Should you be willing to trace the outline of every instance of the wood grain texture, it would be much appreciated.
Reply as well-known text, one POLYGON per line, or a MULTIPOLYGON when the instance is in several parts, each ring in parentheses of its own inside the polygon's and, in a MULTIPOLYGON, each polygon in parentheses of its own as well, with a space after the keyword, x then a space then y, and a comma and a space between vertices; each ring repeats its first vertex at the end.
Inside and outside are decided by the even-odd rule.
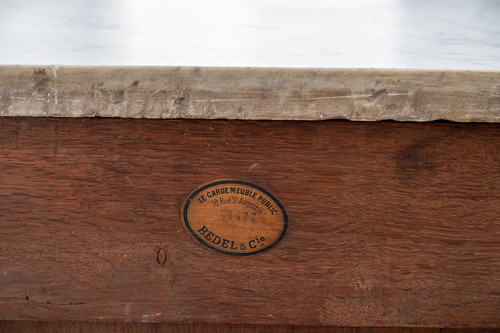
POLYGON ((31 321, 0 321, 0 333, 57 333, 62 332, 66 333, 75 332, 81 333, 88 332, 96 333, 107 332, 123 332, 146 333, 170 332, 173 333, 216 333, 220 332, 225 333, 493 333, 498 331, 494 329, 456 329, 422 328, 408 327, 404 328, 382 327, 335 327, 313 326, 294 326, 252 325, 204 324, 168 324, 164 323, 102 322, 80 322, 58 321, 49 322, 31 321))
POLYGON ((188 323, 192 322, 241 324, 493 328, 500 328, 500 178, 500 125, 436 123, 268 122, 242 121, 0 118, 0 320, 77 320, 188 323), (187 195, 200 184, 221 178, 240 179, 263 186, 278 197, 289 215, 289 230, 279 246, 253 257, 231 257, 209 251, 193 240, 184 230, 178 212, 187 195))
POLYGON ((417 121, 448 120, 462 122, 500 122, 500 72, 383 70, 242 68, 160 67, 130 68, 126 67, 4 66, 0 66, 0 116, 106 117, 175 119, 179 118, 200 119, 309 120, 344 119, 363 121, 389 120, 406 121, 417 121))
POLYGON ((176 324, 154 323, 133 323, 129 322, 125 323, 93 322, 67 322, 13 321, 0 321, 0 332, 11 333, 41 333, 76 332, 80 333, 89 332, 95 333, 108 332, 126 332, 149 333, 165 332, 180 333, 216 333, 220 332, 227 333, 490 333, 497 332, 493 329, 451 329, 429 328, 413 328, 365 327, 335 327, 313 326, 289 326, 255 325, 201 324, 176 324))

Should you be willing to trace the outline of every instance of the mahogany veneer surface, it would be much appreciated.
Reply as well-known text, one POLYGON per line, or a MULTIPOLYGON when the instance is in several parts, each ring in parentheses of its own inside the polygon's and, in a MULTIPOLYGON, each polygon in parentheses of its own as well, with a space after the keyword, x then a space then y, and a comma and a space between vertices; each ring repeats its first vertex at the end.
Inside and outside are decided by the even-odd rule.
POLYGON ((500 124, 420 123, 284 122, 183 120, 0 118, 0 320, 65 320, 229 323, 303 325, 451 327, 500 327, 500 124), (288 213, 288 230, 281 242, 269 251, 248 257, 233 257, 207 250, 185 232, 180 217, 181 204, 195 187, 215 179, 238 179, 262 186, 278 198, 288 213))

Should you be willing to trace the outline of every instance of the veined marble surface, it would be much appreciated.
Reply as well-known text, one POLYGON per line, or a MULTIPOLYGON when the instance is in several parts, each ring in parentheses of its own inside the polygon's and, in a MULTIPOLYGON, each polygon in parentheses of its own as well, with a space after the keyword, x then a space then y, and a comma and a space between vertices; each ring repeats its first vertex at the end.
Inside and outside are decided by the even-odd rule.
POLYGON ((0 65, 136 66, 267 67, 306 68, 375 68, 500 71, 500 0, 381 0, 377 1, 363 0, 336 1, 328 0, 215 0, 211 1, 125 0, 1 0, 0 5, 0 65))
POLYGON ((243 68, 187 67, 92 67, 55 66, 0 66, 0 116, 79 117, 169 118, 283 120, 311 120, 344 119, 363 121, 391 120, 404 121, 418 121, 447 120, 463 122, 500 122, 500 76, 498 72, 460 71, 438 71, 343 69, 243 68))

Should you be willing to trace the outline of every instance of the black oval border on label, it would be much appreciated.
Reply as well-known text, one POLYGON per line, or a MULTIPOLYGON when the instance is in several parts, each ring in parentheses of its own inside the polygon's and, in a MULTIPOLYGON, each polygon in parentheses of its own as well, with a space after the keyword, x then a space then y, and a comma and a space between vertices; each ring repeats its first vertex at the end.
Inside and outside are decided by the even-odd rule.
POLYGON ((263 188, 257 185, 248 182, 236 180, 222 180, 207 184, 195 190, 187 199, 184 204, 183 211, 183 215, 184 223, 187 229, 194 238, 200 243, 206 247, 216 252, 228 255, 237 256, 246 256, 258 254, 266 251, 274 247, 282 240, 286 233, 288 226, 288 217, 283 205, 281 203, 276 197, 263 188), (284 224, 282 232, 276 241, 270 245, 264 248, 254 252, 245 253, 241 253, 227 252, 220 249, 212 246, 204 242, 192 229, 190 225, 187 217, 187 213, 189 205, 196 195, 202 191, 210 187, 229 183, 234 184, 238 184, 252 187, 262 192, 271 198, 278 206, 283 214, 284 224))

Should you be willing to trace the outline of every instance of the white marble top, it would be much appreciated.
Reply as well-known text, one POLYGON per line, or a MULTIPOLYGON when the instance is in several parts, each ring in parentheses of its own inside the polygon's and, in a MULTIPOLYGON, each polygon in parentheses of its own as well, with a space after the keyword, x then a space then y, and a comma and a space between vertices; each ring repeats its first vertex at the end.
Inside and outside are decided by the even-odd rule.
POLYGON ((202 1, 186 0, 178 1, 156 0, 84 0, 80 1, 58 0, 2 0, 0 4, 0 65, 141 66, 189 66, 323 68, 375 68, 500 71, 500 1, 492 0, 378 0, 351 0, 347 1, 317 0, 298 1, 290 0, 222 0, 202 1))

